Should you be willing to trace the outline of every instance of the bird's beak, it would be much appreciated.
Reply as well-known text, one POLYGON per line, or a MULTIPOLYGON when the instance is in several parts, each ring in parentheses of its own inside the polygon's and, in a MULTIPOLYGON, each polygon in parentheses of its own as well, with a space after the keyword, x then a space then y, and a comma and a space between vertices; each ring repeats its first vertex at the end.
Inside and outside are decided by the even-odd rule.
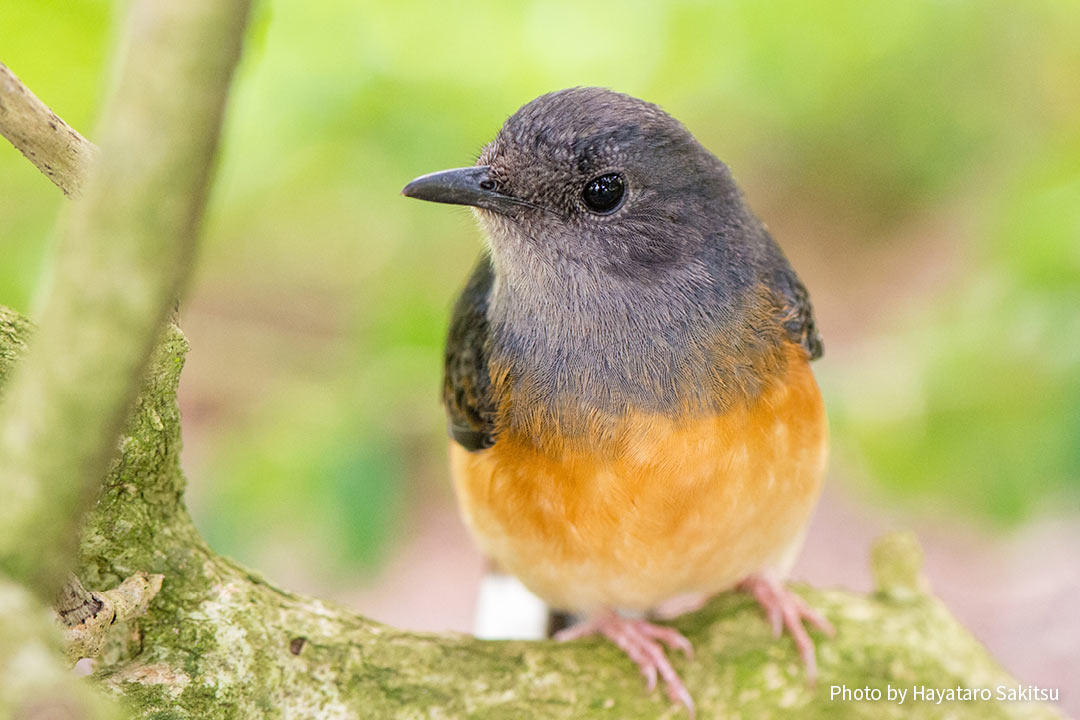
POLYGON ((489 166, 474 166, 441 171, 423 175, 413 180, 404 187, 401 192, 403 196, 434 202, 472 206, 500 213, 506 213, 516 206, 526 204, 516 198, 497 192, 495 183, 491 177, 489 166))

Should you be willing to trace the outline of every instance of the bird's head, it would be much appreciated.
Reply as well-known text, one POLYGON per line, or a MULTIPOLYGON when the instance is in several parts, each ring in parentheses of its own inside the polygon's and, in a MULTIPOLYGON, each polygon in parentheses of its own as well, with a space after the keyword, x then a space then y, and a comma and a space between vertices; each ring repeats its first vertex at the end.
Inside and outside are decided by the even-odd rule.
POLYGON ((727 226, 735 232, 745 221, 741 199, 726 167, 694 139, 683 125, 655 105, 602 88, 574 88, 544 95, 523 106, 507 121, 473 166, 429 174, 413 180, 401 191, 407 196, 430 201, 473 206, 488 234, 496 266, 534 274, 545 269, 636 279, 695 262, 705 247, 716 244, 727 226))

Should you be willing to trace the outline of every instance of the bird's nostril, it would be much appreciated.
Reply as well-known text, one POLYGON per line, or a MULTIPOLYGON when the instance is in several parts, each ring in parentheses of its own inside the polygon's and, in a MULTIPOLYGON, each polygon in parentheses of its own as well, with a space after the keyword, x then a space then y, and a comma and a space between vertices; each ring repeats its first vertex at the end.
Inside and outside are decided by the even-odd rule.
POLYGON ((483 190, 490 191, 495 189, 496 184, 493 180, 489 179, 485 179, 479 183, 479 187, 483 190))

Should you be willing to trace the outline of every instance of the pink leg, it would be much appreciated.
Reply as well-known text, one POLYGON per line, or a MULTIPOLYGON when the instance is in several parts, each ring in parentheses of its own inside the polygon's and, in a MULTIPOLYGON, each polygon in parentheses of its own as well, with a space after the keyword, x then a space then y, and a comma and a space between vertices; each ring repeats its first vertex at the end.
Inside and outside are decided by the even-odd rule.
POLYGON ((663 680, 668 697, 672 702, 684 705, 693 719, 695 712, 693 700, 665 654, 662 643, 672 650, 681 650, 688 657, 692 657, 693 649, 691 643, 682 634, 671 628, 649 623, 643 620, 623 618, 613 611, 605 610, 584 622, 561 631, 554 636, 557 641, 568 641, 596 634, 602 634, 623 650, 640 669, 645 678, 650 692, 656 687, 658 676, 663 680))
POLYGON ((804 620, 831 637, 836 632, 828 620, 772 575, 765 573, 750 575, 736 587, 751 594, 764 609, 771 625, 774 637, 779 638, 785 627, 791 634, 801 657, 807 668, 807 675, 811 682, 816 681, 817 669, 814 644, 803 625, 804 620))

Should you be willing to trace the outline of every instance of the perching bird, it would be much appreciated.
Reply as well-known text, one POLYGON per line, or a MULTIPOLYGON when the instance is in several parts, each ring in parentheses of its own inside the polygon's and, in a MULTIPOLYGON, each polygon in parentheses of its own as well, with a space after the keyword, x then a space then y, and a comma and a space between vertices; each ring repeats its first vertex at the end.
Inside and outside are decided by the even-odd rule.
POLYGON ((823 403, 809 364, 823 353, 807 292, 761 221, 748 208, 727 167, 701 145, 682 124, 652 104, 602 88, 575 88, 540 96, 511 116, 474 166, 424 175, 402 189, 406 197, 473 206, 489 245, 455 306, 445 354, 444 398, 449 417, 452 475, 465 520, 482 549, 553 607, 591 617, 561 634, 562 640, 600 633, 611 639, 640 666, 652 689, 659 674, 672 700, 693 708, 692 699, 658 643, 690 652, 689 642, 674 629, 645 621, 642 614, 678 594, 745 588, 765 607, 777 635, 786 626, 813 676, 815 649, 802 620, 831 633, 829 623, 781 583, 794 560, 821 486, 826 461, 827 431, 823 403))

